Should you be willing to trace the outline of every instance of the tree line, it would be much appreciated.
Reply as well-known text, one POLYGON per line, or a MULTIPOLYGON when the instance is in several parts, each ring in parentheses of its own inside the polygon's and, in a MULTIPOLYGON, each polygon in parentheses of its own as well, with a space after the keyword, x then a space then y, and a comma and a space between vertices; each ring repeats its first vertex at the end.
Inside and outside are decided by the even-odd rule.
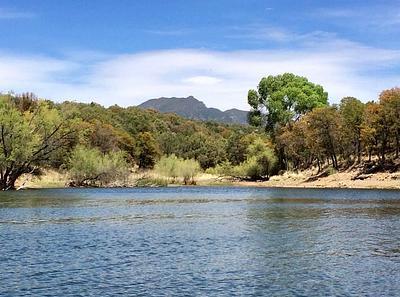
POLYGON ((122 179, 133 170, 146 170, 153 169, 173 180, 180 175, 186 184, 194 183, 194 174, 203 171, 210 173, 248 179, 266 179, 282 170, 298 170, 316 167, 320 171, 328 167, 340 169, 359 164, 374 166, 380 170, 397 169, 400 147, 400 87, 383 91, 376 101, 365 102, 353 97, 345 97, 337 104, 329 105, 327 92, 319 85, 310 82, 307 78, 286 73, 281 75, 264 77, 259 83, 257 89, 248 91, 248 102, 251 108, 249 115, 249 126, 220 124, 215 122, 203 122, 186 119, 174 114, 162 114, 153 110, 144 110, 134 107, 125 108, 115 105, 107 108, 95 103, 86 104, 69 101, 58 103, 38 98, 32 93, 20 94, 0 94, 0 190, 14 189, 16 181, 24 174, 41 174, 45 168, 68 171, 72 186, 103 186, 116 179, 122 179))

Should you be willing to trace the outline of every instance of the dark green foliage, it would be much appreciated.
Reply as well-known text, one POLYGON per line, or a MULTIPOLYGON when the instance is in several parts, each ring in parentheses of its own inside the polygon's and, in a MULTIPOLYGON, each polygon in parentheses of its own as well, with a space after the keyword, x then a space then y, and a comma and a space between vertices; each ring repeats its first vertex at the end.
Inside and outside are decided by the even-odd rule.
POLYGON ((153 168, 157 160, 160 156, 160 151, 157 143, 151 133, 147 132, 143 132, 138 134, 137 141, 137 147, 138 151, 137 156, 138 164, 139 168, 153 168))
POLYGON ((286 73, 282 75, 264 77, 260 82, 257 90, 250 90, 248 93, 248 102, 252 109, 249 115, 249 123, 255 126, 264 126, 267 131, 274 132, 279 126, 283 126, 294 120, 298 119, 300 115, 304 114, 316 107, 321 107, 327 105, 328 101, 328 96, 321 86, 311 83, 304 77, 297 76, 290 73, 286 73))

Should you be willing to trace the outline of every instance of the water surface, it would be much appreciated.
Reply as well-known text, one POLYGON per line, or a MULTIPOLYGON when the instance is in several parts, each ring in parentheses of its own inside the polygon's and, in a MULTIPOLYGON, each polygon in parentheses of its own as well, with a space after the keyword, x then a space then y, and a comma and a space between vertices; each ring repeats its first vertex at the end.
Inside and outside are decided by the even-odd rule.
POLYGON ((0 296, 163 296, 400 296, 400 191, 364 190, 275 189, 222 187, 184 187, 178 188, 135 189, 75 189, 35 190, 0 193, 0 296))

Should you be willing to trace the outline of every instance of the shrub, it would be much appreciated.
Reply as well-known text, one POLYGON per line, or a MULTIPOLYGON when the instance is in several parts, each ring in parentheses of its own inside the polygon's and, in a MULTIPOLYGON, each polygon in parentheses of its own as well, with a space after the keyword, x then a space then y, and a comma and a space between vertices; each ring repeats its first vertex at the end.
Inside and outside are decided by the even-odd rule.
POLYGON ((185 184, 191 183, 195 183, 194 178, 200 171, 200 166, 198 162, 192 159, 188 159, 186 160, 179 158, 174 155, 168 156, 163 156, 157 163, 155 167, 156 172, 161 175, 170 178, 172 178, 173 181, 180 176, 185 184))
POLYGON ((92 149, 81 146, 77 146, 72 153, 69 162, 69 173, 71 181, 71 185, 76 186, 102 186, 116 181, 125 179, 129 173, 128 163, 126 162, 124 153, 120 152, 111 152, 103 155, 98 149, 92 149))
POLYGON ((337 173, 337 168, 336 170, 333 166, 329 166, 326 171, 328 176, 332 175, 337 173))
POLYGON ((174 155, 169 155, 171 156, 165 156, 161 157, 159 161, 156 163, 155 167, 155 171, 159 174, 166 177, 170 178, 174 181, 178 176, 178 164, 181 160, 174 155))
POLYGON ((215 167, 207 169, 206 173, 217 175, 226 176, 231 176, 233 173, 233 168, 234 168, 230 162, 229 161, 225 161, 221 163, 216 165, 215 167))
POLYGON ((198 162, 193 159, 188 159, 186 160, 181 160, 180 159, 178 168, 179 176, 183 177, 183 181, 186 186, 189 182, 191 184, 195 184, 195 182, 194 178, 200 171, 200 166, 199 162, 198 162))
POLYGON ((255 180, 264 178, 268 179, 273 172, 275 168, 277 163, 277 159, 273 151, 263 140, 259 138, 255 140, 249 145, 248 150, 247 159, 239 165, 234 167, 232 171, 234 176, 249 178, 255 180))

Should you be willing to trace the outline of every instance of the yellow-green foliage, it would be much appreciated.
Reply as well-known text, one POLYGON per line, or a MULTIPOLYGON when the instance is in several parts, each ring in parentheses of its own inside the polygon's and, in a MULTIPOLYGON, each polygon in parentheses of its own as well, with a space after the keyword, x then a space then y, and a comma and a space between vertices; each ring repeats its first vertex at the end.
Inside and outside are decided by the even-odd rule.
POLYGON ((16 181, 22 174, 31 172, 49 162, 56 151, 65 145, 69 133, 65 126, 68 121, 62 119, 61 114, 56 110, 49 107, 46 101, 31 101, 31 105, 20 104, 25 109, 19 109, 19 105, 8 96, 0 96, 0 119, 1 127, 0 162, 0 187, 2 190, 13 189, 16 181))
POLYGON ((206 173, 211 174, 223 176, 229 176, 233 175, 233 169, 234 167, 229 161, 225 161, 221 163, 216 165, 215 167, 207 169, 206 172, 206 173))
POLYGON ((123 152, 111 152, 103 155, 98 149, 86 148, 78 145, 72 153, 70 159, 69 164, 71 183, 72 185, 81 186, 93 186, 100 185, 100 186, 123 180, 129 175, 129 169, 123 152))
POLYGON ((180 176, 183 177, 183 182, 184 180, 185 185, 189 183, 191 184, 195 184, 195 182, 194 178, 200 171, 200 163, 193 159, 188 159, 186 160, 182 160, 179 162, 178 171, 180 176))
POLYGON ((155 167, 155 171, 159 174, 166 177, 171 178, 174 180, 178 177, 178 164, 181 160, 174 155, 169 155, 171 156, 165 156, 161 157, 159 161, 156 163, 155 167))
POLYGON ((165 156, 161 157, 155 167, 155 171, 159 174, 166 177, 171 178, 174 182, 177 177, 182 178, 185 184, 191 183, 195 183, 194 177, 201 171, 199 163, 195 160, 191 159, 186 159, 179 158, 174 155, 169 156, 165 156))

